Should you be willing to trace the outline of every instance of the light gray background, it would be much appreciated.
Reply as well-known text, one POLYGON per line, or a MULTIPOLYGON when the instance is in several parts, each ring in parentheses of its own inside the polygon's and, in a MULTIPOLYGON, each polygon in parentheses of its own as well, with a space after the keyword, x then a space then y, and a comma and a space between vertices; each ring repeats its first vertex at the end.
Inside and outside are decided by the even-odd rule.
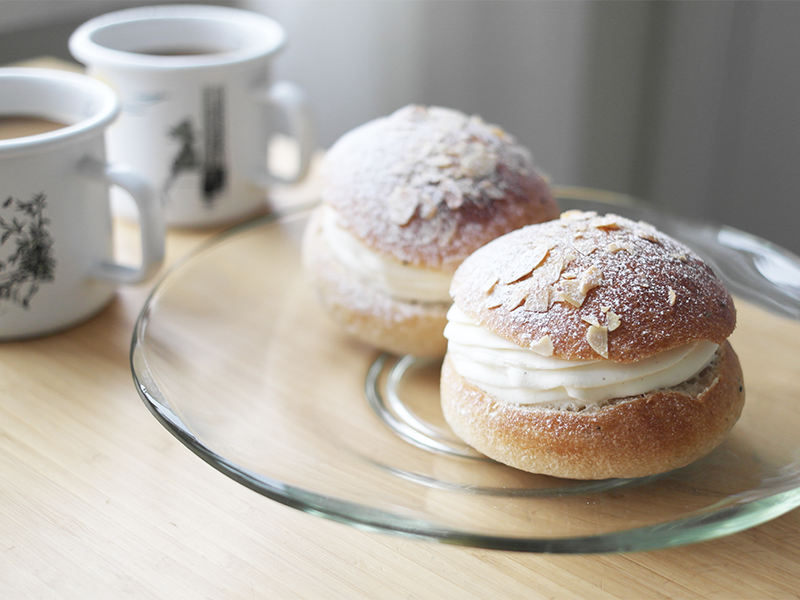
MULTIPOLYGON (((764 237, 800 254, 800 75, 800 1, 681 2, 558 0, 244 0, 212 3, 243 6, 272 16, 286 27, 291 42, 276 64, 277 76, 298 82, 308 93, 317 117, 320 145, 327 146, 348 129, 411 102, 444 105, 479 115, 505 128, 531 149, 537 161, 556 183, 598 187, 634 195, 675 213, 726 223, 764 237)), ((91 16, 133 4, 155 4, 114 0, 0 0, 0 64, 44 54, 67 57, 66 39, 73 28, 91 16)))

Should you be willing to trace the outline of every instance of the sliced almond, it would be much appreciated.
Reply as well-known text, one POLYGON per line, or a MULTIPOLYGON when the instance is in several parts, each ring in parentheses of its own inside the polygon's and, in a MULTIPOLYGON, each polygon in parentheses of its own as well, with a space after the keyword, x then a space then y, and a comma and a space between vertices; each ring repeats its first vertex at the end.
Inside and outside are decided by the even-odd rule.
POLYGON ((470 143, 467 152, 461 157, 460 166, 456 174, 462 177, 477 179, 491 174, 496 168, 498 160, 498 156, 493 150, 478 143, 470 143))
POLYGON ((552 356, 554 352, 554 347, 551 339, 549 335, 544 335, 544 336, 529 346, 530 350, 531 350, 543 356, 552 356))
POLYGON ((419 205, 420 215, 423 219, 428 220, 432 219, 437 214, 438 200, 430 195, 421 195, 419 201, 420 199, 419 205))
POLYGON ((578 210, 569 210, 562 213, 560 217, 561 221, 574 221, 583 220, 594 217, 598 214, 595 211, 585 212, 578 210))
POLYGON ((621 251, 625 251, 632 255, 635 253, 633 246, 630 243, 624 242, 613 241, 606 246, 606 251, 613 254, 621 251))
POLYGON ((581 282, 577 279, 573 279, 571 280, 564 280, 560 282, 558 292, 556 297, 556 301, 563 301, 579 309, 587 295, 581 291, 581 282))
POLYGON ((499 278, 493 274, 487 278, 481 287, 482 290, 488 295, 492 293, 499 282, 499 278))
POLYGON ((637 227, 634 231, 634 235, 642 239, 655 243, 661 243, 658 237, 655 229, 648 225, 643 223, 639 223, 637 227))
POLYGON ((389 218, 394 223, 401 226, 405 225, 410 221, 417 209, 418 199, 415 193, 408 187, 402 186, 394 189, 389 196, 388 201, 389 218))
POLYGON ((597 250, 598 246, 593 242, 585 239, 580 238, 573 241, 572 246, 581 254, 587 256, 591 254, 597 250))
POLYGON ((543 283, 552 284, 558 281, 562 274, 566 263, 562 257, 554 256, 551 254, 547 261, 538 268, 537 275, 537 279, 543 283))
POLYGON ((536 289, 529 294, 525 300, 524 309, 531 312, 546 312, 552 306, 553 300, 553 289, 549 286, 544 286, 546 287, 536 289))
POLYGON ((523 252, 513 267, 503 274, 502 279, 503 283, 510 284, 525 278, 529 275, 544 262, 552 246, 543 246, 528 247, 524 248, 523 252))
POLYGON ((676 301, 677 295, 674 289, 670 287, 669 286, 668 294, 668 298, 670 306, 674 306, 676 301))
POLYGON ((452 210, 457 210, 462 206, 465 200, 463 192, 451 179, 446 179, 440 186, 446 206, 452 210))
POLYGON ((579 280, 581 284, 581 292, 585 295, 591 290, 597 287, 602 283, 603 277, 602 271, 596 266, 592 265, 583 272, 580 277, 579 280))
POLYGON ((619 217, 617 215, 609 214, 596 220, 593 224, 595 228, 603 230, 615 230, 620 229, 621 225, 619 221, 619 217))
POLYGON ((502 304, 504 309, 510 312, 518 308, 524 304, 529 294, 529 288, 525 285, 507 286, 505 297, 502 304))
POLYGON ((490 295, 486 302, 486 309, 494 309, 498 308, 502 306, 504 301, 504 295, 497 293, 490 295))
POLYGON ((607 327, 601 326, 590 325, 586 333, 586 338, 589 345, 594 351, 602 357, 608 359, 608 331, 607 327))
POLYGON ((455 163, 453 157, 448 156, 445 154, 439 154, 434 156, 426 158, 426 164, 440 169, 451 166, 455 163))
POLYGON ((608 331, 611 332, 617 329, 621 323, 621 319, 617 314, 610 310, 608 310, 606 314, 607 321, 608 325, 608 331))
POLYGON ((599 320, 593 315, 582 315, 581 320, 587 323, 596 327, 601 327, 599 320))

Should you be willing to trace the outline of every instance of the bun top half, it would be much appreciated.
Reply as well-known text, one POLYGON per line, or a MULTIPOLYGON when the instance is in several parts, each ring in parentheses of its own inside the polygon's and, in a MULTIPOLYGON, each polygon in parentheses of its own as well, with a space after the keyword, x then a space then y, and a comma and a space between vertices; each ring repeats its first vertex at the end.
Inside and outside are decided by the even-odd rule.
POLYGON ((499 127, 487 124, 477 117, 446 108, 409 105, 388 116, 365 123, 341 137, 327 152, 322 167, 322 200, 337 210, 340 225, 375 251, 411 265, 452 271, 471 252, 500 235, 528 224, 556 218, 559 212, 545 179, 535 166, 529 152, 499 127))
POLYGON ((731 296, 709 266, 685 246, 647 224, 611 214, 602 216, 592 212, 568 211, 555 221, 528 226, 500 237, 475 252, 456 270, 450 289, 456 305, 475 322, 522 347, 569 360, 604 358, 626 364, 693 341, 706 340, 722 345, 736 326, 736 312, 731 296))

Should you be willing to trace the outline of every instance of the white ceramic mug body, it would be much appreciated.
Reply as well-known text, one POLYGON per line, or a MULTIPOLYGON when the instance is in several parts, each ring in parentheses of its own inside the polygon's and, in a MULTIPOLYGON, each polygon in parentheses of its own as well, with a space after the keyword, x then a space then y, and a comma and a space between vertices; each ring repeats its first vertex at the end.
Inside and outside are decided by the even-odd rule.
MULTIPOLYGON (((281 120, 289 123, 289 133, 300 140, 300 167, 291 181, 298 181, 306 174, 313 145, 307 107, 298 88, 287 82, 272 83, 270 69, 275 54, 283 47, 285 38, 282 28, 272 20, 252 12, 226 7, 180 5, 133 8, 104 15, 82 25, 70 38, 71 54, 86 65, 89 74, 111 85, 122 99, 122 115, 107 134, 110 160, 132 164, 154 181, 165 210, 168 224, 178 226, 204 226, 236 221, 266 208, 266 185, 280 180, 267 172, 267 147, 281 120)), ((123 202, 115 204, 123 215, 131 215, 123 202)))
POLYGON ((117 97, 110 88, 87 76, 43 69, 0 68, 0 116, 5 118, 23 116, 44 118, 67 125, 48 133, 0 140, 0 340, 44 335, 75 324, 95 314, 109 302, 118 283, 141 282, 153 274, 164 257, 164 223, 152 186, 127 168, 106 164, 104 132, 120 110, 117 97), (142 213, 143 261, 139 268, 120 265, 114 261, 109 186, 113 181, 130 189, 142 213))

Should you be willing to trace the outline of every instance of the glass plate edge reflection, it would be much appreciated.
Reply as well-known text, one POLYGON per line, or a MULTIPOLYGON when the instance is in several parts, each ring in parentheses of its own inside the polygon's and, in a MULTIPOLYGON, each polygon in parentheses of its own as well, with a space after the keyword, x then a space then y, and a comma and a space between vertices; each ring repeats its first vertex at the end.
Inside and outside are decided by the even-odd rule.
MULTIPOLYGON (((560 538, 500 537, 441 527, 431 522, 413 519, 334 498, 319 496, 311 490, 290 486, 238 465, 203 444, 171 407, 169 401, 161 393, 149 368, 142 346, 147 334, 148 317, 159 295, 174 274, 208 250, 246 230, 272 226, 283 219, 296 218, 308 212, 310 206, 302 207, 260 217, 226 231, 200 246, 197 250, 170 269, 153 288, 136 321, 131 344, 130 363, 137 392, 156 419, 177 439, 207 463, 246 487, 276 501, 301 511, 366 530, 391 533, 458 545, 512 551, 561 553, 602 553, 652 550, 712 539, 747 529, 779 516, 800 505, 800 482, 795 482, 777 493, 758 498, 744 497, 703 509, 682 519, 660 524, 589 536, 560 538)), ((566 188, 558 195, 563 207, 618 212, 624 216, 652 221, 672 236, 681 220, 655 212, 625 197, 604 193, 597 200, 589 189, 566 188)), ((789 305, 787 310, 779 304, 777 311, 793 316, 795 305, 800 306, 800 295, 791 288, 781 291, 781 302, 789 305)), ((776 310, 774 305, 759 299, 760 304, 769 310, 776 310)))

